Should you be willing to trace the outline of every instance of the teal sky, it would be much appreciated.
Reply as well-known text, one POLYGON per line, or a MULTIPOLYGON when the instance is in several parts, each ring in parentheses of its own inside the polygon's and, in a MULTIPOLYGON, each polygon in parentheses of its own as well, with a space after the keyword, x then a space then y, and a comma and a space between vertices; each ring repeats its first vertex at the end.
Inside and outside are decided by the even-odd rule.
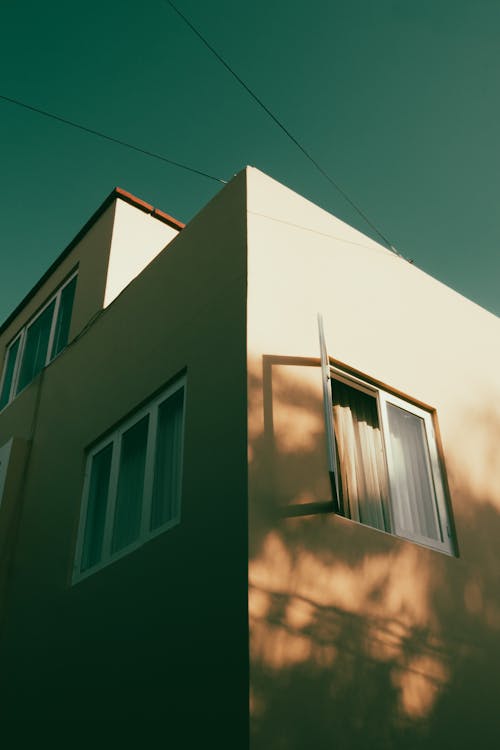
MULTIPOLYGON (((255 0, 250 4, 234 0, 176 0, 178 6, 312 155, 354 199, 404 256, 413 259, 416 265, 494 313, 500 314, 500 128, 500 2, 496 0, 321 0, 255 0)), ((163 0, 140 4, 131 0, 92 0, 76 5, 58 0, 43 2, 2 2, 0 29, 1 93, 226 179, 250 163, 369 235, 366 224, 256 104, 163 0)), ((9 104, 0 100, 1 199, 0 214, 0 320, 4 319, 55 259, 115 185, 122 187, 186 222, 221 188, 218 184, 9 104)))

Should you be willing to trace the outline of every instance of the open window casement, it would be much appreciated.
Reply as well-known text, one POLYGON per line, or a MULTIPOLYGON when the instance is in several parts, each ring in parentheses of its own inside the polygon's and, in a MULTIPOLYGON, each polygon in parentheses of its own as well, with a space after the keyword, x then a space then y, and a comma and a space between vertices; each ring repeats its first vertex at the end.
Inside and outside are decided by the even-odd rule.
POLYGON ((333 500, 334 508, 336 512, 340 512, 340 505, 337 454, 334 426, 331 396, 331 379, 329 359, 324 332, 323 320, 322 315, 318 312, 318 322, 321 362, 321 370, 323 386, 323 395, 325 418, 328 466, 332 488, 333 500))
POLYGON ((321 316, 318 316, 329 467, 337 512, 348 518, 441 551, 453 554, 452 536, 433 422, 433 413, 362 378, 332 366, 329 361, 321 316))

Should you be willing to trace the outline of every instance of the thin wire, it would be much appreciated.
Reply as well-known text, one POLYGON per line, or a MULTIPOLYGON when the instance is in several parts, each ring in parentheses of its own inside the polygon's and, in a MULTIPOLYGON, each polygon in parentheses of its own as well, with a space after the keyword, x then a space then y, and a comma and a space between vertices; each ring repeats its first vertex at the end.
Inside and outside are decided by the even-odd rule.
POLYGON ((189 20, 174 4, 171 0, 164 0, 178 15, 219 61, 275 123, 299 149, 314 166, 357 212, 364 220, 377 234, 391 250, 399 254, 392 244, 382 232, 368 217, 365 213, 349 196, 345 191, 321 166, 263 102, 250 88, 221 56, 194 25, 189 20))
POLYGON ((91 134, 151 157, 160 160, 169 164, 221 183, 226 184, 227 180, 214 176, 197 169, 170 159, 160 154, 155 153, 103 133, 41 109, 28 104, 19 100, 5 96, 0 93, 0 99, 14 104, 65 124, 91 134))

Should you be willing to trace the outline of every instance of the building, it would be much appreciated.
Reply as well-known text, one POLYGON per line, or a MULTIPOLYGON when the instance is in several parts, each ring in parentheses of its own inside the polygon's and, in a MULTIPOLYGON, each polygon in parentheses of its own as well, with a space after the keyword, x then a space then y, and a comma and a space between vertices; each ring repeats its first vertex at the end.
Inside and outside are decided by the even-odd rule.
POLYGON ((499 510, 500 366, 498 319, 352 228, 256 170, 247 167, 186 226, 122 191, 116 189, 0 329, 0 498, 1 703, 7 727, 37 734, 56 725, 91 730, 92 739, 151 746, 158 735, 172 746, 300 750, 310 748, 467 748, 480 737, 493 743, 499 729, 497 676, 500 666, 499 510))

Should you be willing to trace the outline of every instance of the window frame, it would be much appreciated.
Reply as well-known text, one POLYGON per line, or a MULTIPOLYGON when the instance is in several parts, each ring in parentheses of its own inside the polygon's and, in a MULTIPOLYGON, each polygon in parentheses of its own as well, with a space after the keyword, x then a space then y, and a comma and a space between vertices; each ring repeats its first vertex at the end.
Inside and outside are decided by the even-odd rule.
POLYGON ((2 505, 3 497, 4 493, 8 470, 10 457, 11 452, 13 443, 13 438, 10 438, 7 442, 0 446, 0 508, 2 505))
POLYGON ((52 316, 46 355, 42 370, 64 351, 65 347, 52 356, 62 293, 65 288, 78 276, 78 267, 67 278, 20 330, 16 334, 5 348, 5 354, 2 375, 0 379, 0 393, 2 395, 5 378, 7 374, 7 368, 9 353, 16 342, 20 342, 16 356, 8 398, 4 406, 0 408, 0 413, 21 393, 31 384, 36 377, 29 381, 21 390, 17 391, 22 366, 28 332, 32 326, 55 300, 54 310, 52 316))
POLYGON ((155 537, 179 524, 181 519, 186 402, 187 378, 184 374, 118 424, 116 428, 108 432, 86 452, 83 486, 80 505, 78 527, 73 564, 72 583, 75 584, 134 551, 155 537), (179 390, 183 390, 183 404, 181 430, 179 463, 180 467, 180 480, 176 511, 173 517, 153 530, 149 528, 152 504, 159 407, 179 390), (144 479, 141 503, 141 522, 137 539, 117 551, 112 552, 112 542, 122 446, 122 436, 131 428, 142 420, 147 414, 149 418, 145 457, 144 479), (82 572, 81 566, 86 527, 93 458, 109 445, 113 446, 112 451, 101 554, 99 561, 82 572))
MULTIPOLYGON (((371 526, 374 530, 407 540, 452 556, 456 554, 450 507, 447 498, 445 471, 440 455, 437 437, 436 423, 437 415, 434 409, 426 408, 405 396, 398 395, 380 384, 373 384, 369 379, 365 380, 329 363, 328 368, 328 376, 330 381, 329 400, 330 424, 327 429, 332 430, 336 445, 333 411, 333 388, 336 380, 367 394, 375 398, 376 403, 388 483, 388 499, 391 528, 388 532, 371 526), (396 406, 423 420, 425 432, 425 444, 428 452, 427 461, 428 474, 432 484, 434 500, 433 507, 435 518, 443 536, 443 541, 429 539, 414 532, 399 528, 394 518, 393 506, 394 460, 392 452, 387 404, 396 406)), ((340 511, 339 496, 337 492, 335 513, 364 526, 368 525, 350 518, 340 511)), ((335 475, 335 487, 339 487, 338 467, 330 464, 330 472, 335 475)), ((338 461, 338 451, 335 445, 335 454, 338 461)))

